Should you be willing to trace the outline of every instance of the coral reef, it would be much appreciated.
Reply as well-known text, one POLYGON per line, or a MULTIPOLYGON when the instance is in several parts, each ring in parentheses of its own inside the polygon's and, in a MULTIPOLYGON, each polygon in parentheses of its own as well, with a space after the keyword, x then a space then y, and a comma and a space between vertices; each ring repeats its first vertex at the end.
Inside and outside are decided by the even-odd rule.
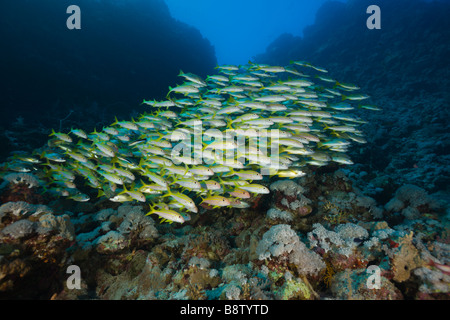
MULTIPOLYGON (((410 33, 412 19, 385 19, 391 25, 384 30, 399 28, 398 35, 383 31, 376 36, 357 31, 354 12, 370 2, 354 0, 351 6, 335 2, 327 4, 318 14, 316 24, 305 31, 305 37, 301 39, 285 35, 272 44, 260 61, 276 64, 298 55, 324 66, 343 78, 356 79, 365 88, 371 88, 373 102, 383 107, 383 114, 368 114, 361 107, 354 111, 367 119, 363 129, 369 133, 366 142, 349 150, 356 164, 347 168, 339 164, 305 167, 306 176, 282 181, 273 177, 260 182, 270 188, 270 193, 248 197, 235 206, 215 208, 211 205, 199 206, 197 213, 181 225, 160 223, 154 215, 147 215, 149 205, 136 201, 119 204, 99 199, 78 203, 56 196, 42 197, 40 184, 29 174, 17 173, 6 176, 0 190, 0 298, 69 299, 258 300, 262 299, 299 300, 324 299, 390 300, 409 299, 450 300, 450 215, 448 190, 449 174, 448 80, 446 66, 448 47, 440 43, 450 28, 436 28, 425 23, 426 14, 445 8, 447 4, 410 1, 411 5, 399 10, 405 1, 380 1, 389 13, 391 8, 396 14, 414 12, 422 29, 410 33), (82 271, 81 290, 66 287, 67 265, 78 265, 82 271), (418 72, 434 76, 417 80, 418 72), (410 41, 411 33, 422 41, 410 41)), ((25 127, 27 120, 17 119, 16 127, 25 127)), ((64 121, 78 118, 75 111, 64 121)))
POLYGON ((389 280, 382 276, 380 278, 380 289, 369 289, 367 285, 367 276, 366 269, 356 269, 354 270, 346 270, 339 273, 334 276, 331 286, 331 290, 337 299, 352 300, 401 300, 404 298, 399 289, 389 280))
POLYGON ((3 175, 3 182, 0 186, 1 195, 0 196, 0 201, 4 203, 9 202, 25 201, 32 203, 45 203, 45 198, 39 193, 40 189, 39 188, 42 184, 40 180, 34 175, 30 173, 19 173, 14 172, 3 175))
POLYGON ((270 227, 272 228, 264 234, 256 249, 256 253, 259 260, 271 260, 275 258, 278 258, 280 264, 284 264, 288 263, 296 266, 298 274, 303 275, 311 275, 315 276, 325 268, 325 264, 317 254, 308 250, 303 242, 301 242, 297 234, 293 231, 289 225, 281 224, 270 227))
POLYGON ((3 219, 0 228, 0 295, 2 299, 8 298, 33 299, 49 299, 53 293, 62 290, 65 282, 65 267, 69 259, 68 249, 72 246, 75 238, 75 230, 68 215, 55 215, 47 210, 39 211, 34 209, 30 204, 29 212, 34 212, 32 216, 20 215, 18 220, 13 222, 3 219))
MULTIPOLYGON (((52 271, 52 276, 38 295, 55 299, 192 299, 196 300, 224 299, 228 300, 257 299, 303 300, 316 299, 447 299, 450 291, 448 284, 449 276, 442 268, 450 263, 447 227, 432 224, 439 215, 427 206, 429 213, 416 219, 374 220, 369 208, 379 208, 376 201, 353 189, 348 193, 342 193, 340 181, 348 178, 342 173, 316 173, 315 179, 325 181, 323 185, 312 188, 311 179, 301 179, 293 184, 282 180, 271 184, 272 192, 265 203, 264 215, 255 208, 203 210, 196 219, 177 226, 157 223, 154 217, 145 215, 145 205, 131 203, 105 208, 102 200, 92 206, 84 206, 84 212, 67 212, 62 215, 35 209, 36 205, 16 203, 17 211, 5 210, 0 238, 0 268, 5 276, 0 282, 2 296, 35 297, 21 283, 10 281, 17 276, 38 278, 35 274, 37 265, 52 271), (306 198, 312 207, 320 206, 308 216, 297 216, 291 211, 284 211, 276 207, 284 197, 299 199, 306 198), (71 290, 65 286, 63 270, 68 263, 78 265, 83 272, 81 290, 71 290), (330 210, 346 211, 345 220, 331 222, 322 218, 327 215, 325 198, 329 199, 330 210), (367 271, 373 267, 379 268, 379 289, 373 289, 368 285, 371 274, 367 271)), ((404 187, 394 194, 407 206, 416 205, 420 208, 432 200, 418 188, 411 188, 423 197, 408 200, 404 187)), ((59 202, 51 202, 56 209, 59 202)))
POLYGON ((304 188, 292 180, 281 180, 275 182, 270 185, 270 190, 275 192, 275 207, 287 210, 291 212, 295 215, 306 216, 312 212, 312 209, 310 205, 311 201, 302 194, 305 192, 304 188))
POLYGON ((442 209, 442 204, 428 194, 424 189, 414 185, 406 184, 399 188, 394 195, 394 197, 385 205, 385 209, 389 212, 399 213, 407 219, 413 220, 418 218, 425 213, 442 209))
POLYGON ((9 202, 5 203, 0 206, 0 221, 6 217, 11 219, 20 218, 31 215, 35 216, 45 212, 49 213, 53 213, 53 211, 49 206, 39 204, 35 205, 29 203, 24 201, 18 201, 16 202, 9 202))
POLYGON ((22 183, 27 185, 29 189, 30 188, 37 187, 41 185, 41 183, 33 174, 27 173, 10 173, 3 176, 4 181, 5 182, 0 185, 0 189, 4 188, 6 184, 12 184, 10 183, 18 184, 22 183))

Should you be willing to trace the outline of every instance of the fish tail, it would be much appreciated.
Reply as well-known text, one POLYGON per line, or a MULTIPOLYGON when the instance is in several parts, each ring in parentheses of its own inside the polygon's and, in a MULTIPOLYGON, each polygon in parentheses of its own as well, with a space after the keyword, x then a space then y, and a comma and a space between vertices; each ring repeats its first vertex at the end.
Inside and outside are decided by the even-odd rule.
POLYGON ((103 196, 106 196, 105 192, 101 189, 99 189, 98 193, 97 198, 99 198, 103 196))
POLYGON ((145 215, 149 215, 154 214, 155 206, 155 204, 150 203, 149 206, 149 212, 145 215))
POLYGON ((234 129, 232 126, 233 120, 231 118, 227 118, 226 120, 227 124, 226 128, 230 129, 234 129))

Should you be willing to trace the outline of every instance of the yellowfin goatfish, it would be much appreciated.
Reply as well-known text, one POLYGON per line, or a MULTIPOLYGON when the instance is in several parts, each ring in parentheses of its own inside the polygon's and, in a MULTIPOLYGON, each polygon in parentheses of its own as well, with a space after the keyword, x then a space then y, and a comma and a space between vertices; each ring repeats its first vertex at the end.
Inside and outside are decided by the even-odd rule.
POLYGON ((355 90, 361 90, 357 85, 340 82, 326 75, 327 69, 299 60, 286 65, 273 66, 268 64, 224 65, 216 67, 217 74, 210 75, 205 79, 192 73, 179 72, 183 83, 170 87, 165 100, 141 100, 146 107, 145 112, 131 120, 115 121, 101 130, 87 134, 81 129, 71 129, 68 133, 52 131, 47 144, 42 150, 30 154, 18 152, 1 167, 6 172, 34 172, 49 192, 78 201, 89 201, 89 187, 101 197, 113 202, 138 201, 144 203, 151 199, 152 204, 149 214, 158 214, 163 221, 183 223, 191 217, 185 212, 198 213, 199 198, 206 209, 223 207, 246 208, 253 204, 240 200, 251 198, 251 194, 266 194, 271 191, 264 185, 269 177, 294 178, 303 176, 307 171, 305 166, 325 166, 334 163, 345 165, 354 163, 346 154, 353 143, 367 143, 359 128, 365 122, 354 114, 355 104, 361 104, 360 109, 379 111, 378 107, 362 103, 370 96, 355 90))

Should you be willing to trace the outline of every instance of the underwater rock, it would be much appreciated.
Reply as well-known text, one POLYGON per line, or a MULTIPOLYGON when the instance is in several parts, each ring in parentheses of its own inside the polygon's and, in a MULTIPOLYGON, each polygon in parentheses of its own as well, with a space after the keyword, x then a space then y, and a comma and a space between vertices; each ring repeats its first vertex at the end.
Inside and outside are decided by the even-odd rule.
POLYGON ((0 230, 0 272, 0 298, 41 299, 49 299, 56 292, 60 290, 66 276, 64 267, 69 256, 68 249, 72 244, 74 237, 74 229, 67 215, 55 216, 51 213, 45 213, 38 217, 23 217, 19 220, 11 222, 0 230))
POLYGON ((424 261, 424 265, 413 270, 413 274, 420 279, 420 284, 415 297, 416 299, 433 300, 448 300, 450 293, 450 275, 447 267, 450 263, 450 244, 437 241, 435 241, 432 245, 427 247, 431 250, 429 251, 425 248, 423 244, 419 244, 418 248, 421 252, 421 256, 424 261))
POLYGON ((412 272, 417 268, 423 266, 424 262, 420 256, 419 252, 413 243, 413 232, 410 233, 396 240, 396 242, 387 253, 391 261, 391 269, 393 276, 393 280, 397 282, 402 282, 407 281, 410 277, 412 272))

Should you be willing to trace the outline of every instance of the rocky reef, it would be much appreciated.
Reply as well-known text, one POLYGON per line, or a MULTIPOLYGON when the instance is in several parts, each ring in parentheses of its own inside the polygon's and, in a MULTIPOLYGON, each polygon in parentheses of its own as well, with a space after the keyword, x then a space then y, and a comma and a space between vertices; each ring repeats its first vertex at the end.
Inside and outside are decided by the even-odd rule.
MULTIPOLYGON (((272 193, 246 199, 252 205, 246 209, 228 208, 209 210, 202 207, 194 219, 182 225, 162 224, 154 217, 145 215, 146 205, 108 203, 103 200, 69 205, 72 200, 48 199, 46 205, 33 205, 23 201, 5 203, 1 206, 0 245, 0 297, 7 298, 71 299, 193 299, 197 300, 236 299, 275 299, 279 300, 304 299, 448 299, 450 278, 446 267, 450 261, 448 222, 445 218, 445 206, 419 186, 407 185, 400 187, 386 206, 381 206, 372 198, 361 193, 341 170, 327 172, 310 172, 302 178, 281 180, 272 179, 268 184, 272 193), (67 267, 77 265, 82 272, 80 289, 67 287, 67 267), (372 271, 379 276, 374 282, 375 289, 370 286, 372 271)), ((3 187, 3 193, 16 184, 12 182, 3 187)), ((38 193, 41 187, 33 186, 29 189, 38 193)))

